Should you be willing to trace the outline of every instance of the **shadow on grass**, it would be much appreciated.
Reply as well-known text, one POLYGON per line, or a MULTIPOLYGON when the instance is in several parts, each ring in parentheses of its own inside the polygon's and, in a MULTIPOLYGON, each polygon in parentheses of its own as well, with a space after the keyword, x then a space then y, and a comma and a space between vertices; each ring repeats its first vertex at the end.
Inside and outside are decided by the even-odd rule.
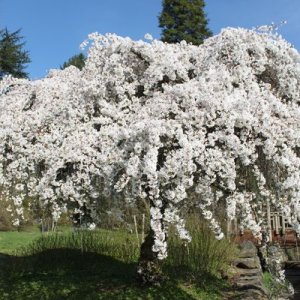
POLYGON ((182 282, 186 284, 189 284, 193 286, 193 290, 197 293, 197 291, 203 294, 206 292, 212 296, 209 297, 215 297, 219 300, 218 295, 222 300, 222 293, 225 292, 232 291, 228 281, 210 273, 205 272, 200 270, 196 271, 188 266, 172 266, 166 263, 163 267, 163 272, 166 274, 170 274, 173 278, 175 277, 178 282, 182 282))
POLYGON ((106 299, 110 300, 117 299, 156 299, 194 299, 192 295, 183 290, 176 282, 170 281, 165 282, 161 287, 141 288, 136 285, 135 280, 136 264, 126 264, 110 257, 92 253, 81 253, 80 251, 72 249, 53 249, 29 257, 0 256, 0 300, 12 300, 35 299, 41 300, 76 299, 84 300, 95 299, 106 299))

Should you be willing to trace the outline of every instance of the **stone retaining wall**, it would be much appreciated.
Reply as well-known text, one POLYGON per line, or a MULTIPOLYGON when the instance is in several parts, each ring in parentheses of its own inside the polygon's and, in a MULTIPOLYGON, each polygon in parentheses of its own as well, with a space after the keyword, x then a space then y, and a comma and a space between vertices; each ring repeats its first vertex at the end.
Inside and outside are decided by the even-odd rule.
POLYGON ((261 263, 258 255, 258 251, 255 245, 250 241, 243 241, 240 246, 240 253, 238 258, 234 261, 234 265, 236 268, 236 276, 233 285, 235 289, 238 292, 240 299, 247 300, 268 300, 268 293, 263 284, 262 271, 261 263))

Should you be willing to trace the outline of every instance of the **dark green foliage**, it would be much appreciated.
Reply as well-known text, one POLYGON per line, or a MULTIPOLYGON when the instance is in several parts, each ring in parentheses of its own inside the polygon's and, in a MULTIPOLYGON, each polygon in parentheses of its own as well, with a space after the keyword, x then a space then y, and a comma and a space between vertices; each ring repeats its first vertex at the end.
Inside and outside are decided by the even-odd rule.
POLYGON ((64 69, 72 65, 76 67, 81 70, 85 65, 85 56, 81 53, 73 56, 60 67, 62 69, 64 69))
MULTIPOLYGON (((0 201, 0 231, 4 231, 13 230, 12 220, 11 216, 11 213, 7 211, 7 206, 5 205, 5 201, 0 201)), ((1 250, 1 245, 0 247, 0 252, 1 250)), ((1 241, 1 237, 0 239, 1 241)))
POLYGON ((162 41, 169 43, 177 43, 183 40, 187 42, 195 45, 199 45, 203 43, 203 40, 211 36, 212 32, 207 28, 208 21, 205 13, 204 12, 205 3, 204 0, 163 0, 163 8, 160 16, 159 17, 159 25, 162 29, 162 41))
POLYGON ((16 31, 11 33, 6 29, 0 29, 0 78, 5 75, 9 74, 15 77, 20 78, 25 78, 29 75, 25 72, 26 64, 31 62, 28 51, 23 50, 24 42, 22 42, 23 37, 20 34, 20 29, 16 31))
POLYGON ((217 276, 221 272, 225 275, 229 269, 230 263, 239 254, 235 244, 226 239, 217 240, 209 227, 209 224, 201 219, 197 214, 194 215, 190 214, 187 220, 187 228, 192 237, 191 243, 184 244, 174 232, 175 228, 171 227, 168 236, 168 251, 169 251, 167 259, 163 262, 166 269, 171 270, 176 273, 188 274, 193 277, 202 276, 209 274, 209 276, 217 276))

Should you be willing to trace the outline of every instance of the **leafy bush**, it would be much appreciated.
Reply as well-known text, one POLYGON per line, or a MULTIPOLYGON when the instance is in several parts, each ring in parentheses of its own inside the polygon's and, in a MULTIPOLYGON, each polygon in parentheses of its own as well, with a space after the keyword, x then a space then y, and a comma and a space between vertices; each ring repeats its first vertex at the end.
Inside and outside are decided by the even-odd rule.
POLYGON ((207 222, 195 215, 189 217, 187 225, 189 231, 192 237, 192 242, 184 244, 174 232, 176 230, 171 230, 169 237, 169 254, 164 266, 168 267, 174 267, 181 270, 186 270, 189 274, 200 275, 206 274, 217 275, 226 270, 230 263, 237 253, 237 246, 226 239, 221 240, 217 240, 209 228, 207 222))
POLYGON ((10 212, 8 212, 6 208, 7 208, 5 204, 6 204, 5 201, 0 201, 0 231, 7 231, 15 229, 12 224, 12 222, 10 212))

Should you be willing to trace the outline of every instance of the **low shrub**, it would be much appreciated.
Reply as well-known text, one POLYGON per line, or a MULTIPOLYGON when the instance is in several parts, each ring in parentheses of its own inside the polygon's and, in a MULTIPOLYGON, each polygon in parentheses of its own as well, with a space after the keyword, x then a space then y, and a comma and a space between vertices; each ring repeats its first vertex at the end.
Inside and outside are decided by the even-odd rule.
POLYGON ((183 243, 176 234, 174 228, 172 228, 169 237, 169 254, 164 264, 167 268, 172 267, 198 277, 204 274, 209 274, 214 276, 227 271, 231 261, 235 258, 238 252, 236 245, 226 239, 217 240, 205 221, 196 215, 192 215, 188 218, 187 227, 192 237, 192 241, 189 243, 183 243))

